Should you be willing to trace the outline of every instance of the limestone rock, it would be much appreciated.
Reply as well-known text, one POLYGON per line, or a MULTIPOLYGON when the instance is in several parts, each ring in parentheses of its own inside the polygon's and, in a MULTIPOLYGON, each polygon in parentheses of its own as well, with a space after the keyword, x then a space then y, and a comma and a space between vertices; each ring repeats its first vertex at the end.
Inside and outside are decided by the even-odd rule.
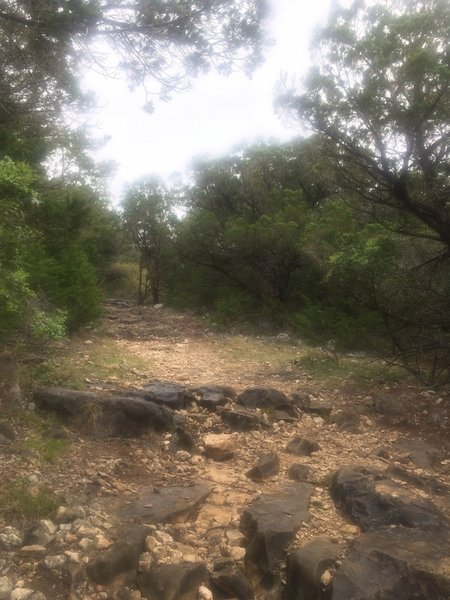
POLYGON ((236 435, 230 434, 208 434, 204 439, 205 454, 207 457, 217 461, 222 461, 230 459, 234 457, 236 446, 236 435))
POLYGON ((173 410, 178 410, 186 408, 193 402, 194 398, 193 394, 183 386, 176 383, 164 381, 156 381, 146 384, 143 388, 145 395, 145 399, 153 402, 159 405, 165 406, 173 410))
POLYGON ((240 394, 237 399, 236 403, 246 408, 253 409, 260 408, 269 411, 282 411, 293 417, 295 416, 294 407, 285 394, 273 388, 249 388, 240 394))
POLYGON ((262 495, 245 509, 241 517, 240 528, 245 533, 247 541, 246 560, 247 566, 262 578, 270 575, 277 564, 283 559, 286 547, 294 538, 302 523, 309 520, 308 504, 313 490, 313 485, 304 483, 285 484, 276 492, 262 495))
POLYGON ((431 529, 437 529, 448 526, 448 522, 445 517, 429 500, 421 497, 412 490, 385 477, 375 470, 353 465, 343 467, 336 471, 332 478, 330 492, 334 501, 344 514, 364 530, 377 529, 385 526, 400 525, 412 528, 431 529))
POLYGON ((221 411, 221 419, 234 430, 239 431, 244 431, 259 430, 263 427, 267 427, 266 422, 254 411, 243 408, 236 407, 234 410, 226 409, 221 411))
POLYGON ((212 486, 199 482, 191 484, 193 485, 185 486, 169 486, 165 488, 155 490, 153 487, 144 489, 141 495, 142 497, 134 501, 120 510, 120 514, 125 517, 148 523, 166 523, 185 522, 206 498, 212 490, 212 486))
POLYGON ((309 476, 309 466, 299 463, 291 465, 288 469, 287 474, 290 479, 297 481, 307 481, 309 476))
POLYGON ((191 564, 179 564, 163 565, 152 569, 147 573, 143 573, 139 574, 137 580, 141 594, 150 600, 196 600, 199 587, 207 581, 208 576, 208 572, 204 564, 198 563, 191 564))
POLYGON ((285 593, 285 600, 316 600, 321 597, 324 591, 324 587, 322 577, 327 568, 335 564, 339 554, 339 545, 326 538, 316 538, 302 547, 291 552, 288 563, 287 578, 287 583, 285 593))
POLYGON ((226 598, 235 598, 239 600, 252 600, 254 597, 253 589, 249 581, 242 571, 234 565, 223 565, 219 562, 215 563, 213 572, 210 575, 210 579, 213 589, 217 589, 224 594, 226 598))
POLYGON ((87 566, 87 573, 90 580, 97 584, 108 585, 112 583, 117 577, 124 573, 137 571, 139 564, 139 558, 145 547, 145 540, 149 530, 144 525, 134 525, 126 528, 119 533, 118 539, 109 550, 97 556, 90 560, 87 566))
POLYGON ((257 482, 262 481, 278 473, 280 468, 280 461, 278 456, 274 453, 263 453, 259 458, 255 465, 248 471, 247 470, 246 476, 253 480, 257 482))
POLYGON ((314 452, 320 450, 320 446, 317 442, 309 440, 300 436, 295 437, 289 441, 284 451, 297 456, 310 456, 314 452))
POLYGON ((450 572, 448 568, 448 558, 450 554, 450 543, 448 530, 443 532, 416 530, 399 526, 384 530, 365 533, 356 539, 347 558, 337 572, 333 584, 332 600, 347 600, 351 598, 362 600, 405 600, 420 599, 447 600, 450 596, 450 572))

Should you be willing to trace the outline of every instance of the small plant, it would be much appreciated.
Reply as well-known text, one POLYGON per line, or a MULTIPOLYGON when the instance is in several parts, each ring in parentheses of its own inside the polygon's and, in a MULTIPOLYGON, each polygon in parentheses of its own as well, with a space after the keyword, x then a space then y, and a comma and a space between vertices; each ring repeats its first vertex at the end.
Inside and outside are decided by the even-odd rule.
POLYGON ((0 516, 10 519, 28 521, 46 517, 53 513, 61 503, 61 499, 56 497, 46 488, 35 490, 25 478, 20 480, 9 482, 4 482, 0 488, 0 516))
POLYGON ((70 448, 70 444, 68 440, 64 439, 46 438, 30 438, 24 442, 24 448, 37 452, 41 460, 48 463, 54 464, 60 456, 68 452, 70 448))

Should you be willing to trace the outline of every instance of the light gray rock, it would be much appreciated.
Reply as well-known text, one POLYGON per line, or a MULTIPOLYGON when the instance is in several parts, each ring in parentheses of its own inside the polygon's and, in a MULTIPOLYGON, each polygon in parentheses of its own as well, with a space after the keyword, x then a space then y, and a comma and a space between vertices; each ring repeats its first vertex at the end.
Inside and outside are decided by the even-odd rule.
POLYGON ((0 577, 0 600, 10 600, 11 593, 13 589, 12 581, 7 576, 4 576, 0 577))

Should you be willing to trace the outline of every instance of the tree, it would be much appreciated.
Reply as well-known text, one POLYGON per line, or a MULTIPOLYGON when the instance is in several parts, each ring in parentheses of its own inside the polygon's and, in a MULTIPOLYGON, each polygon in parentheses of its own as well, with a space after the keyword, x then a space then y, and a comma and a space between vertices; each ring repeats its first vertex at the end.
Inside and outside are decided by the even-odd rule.
POLYGON ((124 71, 133 85, 151 81, 151 90, 167 98, 170 92, 185 86, 188 78, 213 67, 224 73, 239 66, 251 69, 260 61, 263 45, 262 22, 266 13, 266 0, 125 0, 118 2, 102 0, 0 0, 0 123, 28 114, 44 115, 47 123, 61 117, 61 109, 82 97, 76 83, 79 70, 93 65, 109 74, 124 71))
POLYGON ((305 93, 290 92, 280 98, 281 105, 293 111, 315 131, 323 135, 328 143, 328 151, 335 164, 342 192, 348 198, 356 195, 363 209, 369 211, 376 220, 382 221, 404 234, 438 241, 446 254, 450 251, 450 187, 449 183, 450 121, 450 65, 449 60, 450 6, 446 0, 400 0, 394 4, 385 0, 375 4, 366 4, 358 0, 348 8, 336 7, 330 18, 330 24, 319 33, 316 45, 320 61, 310 74, 305 93))
POLYGON ((130 234, 134 244, 139 252, 139 270, 138 301, 140 305, 145 301, 149 291, 151 292, 153 304, 159 303, 164 267, 165 252, 173 237, 175 218, 172 212, 172 205, 171 196, 161 181, 154 177, 144 179, 130 187, 126 193, 123 205, 123 221, 125 228, 130 234))

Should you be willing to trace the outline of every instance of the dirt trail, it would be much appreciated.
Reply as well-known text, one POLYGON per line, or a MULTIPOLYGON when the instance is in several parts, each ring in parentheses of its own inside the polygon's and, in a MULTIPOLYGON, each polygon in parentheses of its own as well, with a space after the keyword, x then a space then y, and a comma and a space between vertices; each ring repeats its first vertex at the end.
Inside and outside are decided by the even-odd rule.
MULTIPOLYGON (((169 562, 189 553, 211 566, 214 560, 231 552, 240 565, 243 558, 242 548, 228 544, 229 535, 239 539, 239 519, 244 506, 264 492, 276 491, 288 478, 288 468, 295 463, 302 463, 309 471, 308 480, 314 487, 310 510, 311 519, 300 528, 296 538, 296 546, 323 534, 342 543, 343 552, 362 530, 346 521, 335 507, 328 490, 329 476, 341 465, 359 463, 380 470, 394 464, 415 475, 434 477, 445 483, 450 471, 448 456, 448 410, 446 402, 415 386, 397 387, 389 393, 414 402, 416 410, 395 417, 381 416, 367 410, 358 411, 359 428, 356 434, 338 426, 332 419, 304 413, 300 420, 274 422, 269 429, 236 434, 236 456, 228 463, 218 463, 203 456, 204 436, 209 433, 231 433, 218 414, 197 407, 180 411, 193 435, 198 451, 193 455, 177 451, 172 433, 150 435, 135 439, 103 438, 96 430, 65 428, 72 447, 52 463, 46 463, 35 453, 14 453, 1 447, 0 479, 5 482, 23 478, 50 489, 67 505, 80 504, 85 507, 91 521, 103 531, 101 542, 88 544, 70 530, 53 552, 77 552, 85 560, 113 541, 115 528, 120 522, 117 508, 131 502, 149 484, 159 489, 172 484, 200 480, 213 485, 213 492, 202 506, 196 519, 190 521, 182 532, 166 529, 178 541, 161 560, 169 562), (433 467, 415 464, 406 454, 395 450, 396 444, 403 440, 433 440, 437 458, 433 467), (254 483, 244 475, 263 451, 277 453, 280 459, 280 472, 265 482, 254 483), (320 449, 309 456, 297 457, 285 452, 286 445, 295 435, 318 441, 320 449), (430 414, 437 414, 435 423, 428 422, 430 414)), ((347 381, 317 382, 299 368, 296 359, 304 353, 304 348, 293 340, 226 335, 210 327, 206 319, 180 314, 167 308, 139 307, 119 302, 109 302, 102 323, 62 347, 58 356, 59 365, 71 364, 72 371, 55 383, 65 384, 76 376, 91 390, 135 389, 154 379, 178 382, 188 387, 211 384, 232 386, 238 392, 250 387, 276 388, 288 395, 298 389, 308 392, 311 399, 331 404, 333 416, 343 409, 368 406, 376 395, 390 391, 381 383, 372 389, 359 391, 347 381), (112 353, 107 368, 99 373, 98 362, 108 352, 112 353)), ((30 566, 18 552, 2 557, 0 550, 0 572, 15 582, 25 578, 27 586, 44 593, 46 600, 68 598, 66 576, 44 573, 38 559, 30 566)), ((109 598, 108 591, 90 588, 72 598, 91 599, 109 598)), ((18 420, 14 424, 20 441, 34 435, 31 426, 18 420)), ((441 496, 436 496, 436 505, 445 512, 450 508, 441 496)), ((3 518, 0 529, 9 523, 3 518)))

